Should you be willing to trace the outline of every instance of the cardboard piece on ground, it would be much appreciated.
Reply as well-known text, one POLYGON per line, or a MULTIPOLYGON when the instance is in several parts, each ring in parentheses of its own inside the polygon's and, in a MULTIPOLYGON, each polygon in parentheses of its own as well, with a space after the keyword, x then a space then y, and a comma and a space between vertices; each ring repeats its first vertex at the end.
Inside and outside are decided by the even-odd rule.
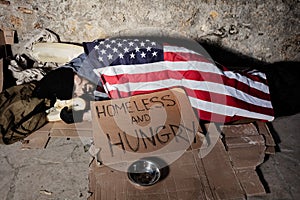
POLYGON ((167 153, 173 152, 175 157, 180 155, 191 146, 194 149, 200 148, 202 143, 199 139, 201 137, 194 137, 199 134, 198 120, 195 116, 185 92, 181 89, 171 89, 171 90, 119 99, 95 102, 91 102, 91 107, 93 123, 93 135, 95 146, 101 149, 100 153, 102 162, 107 165, 124 161, 130 161, 149 156, 163 156, 167 153))
MULTIPOLYGON (((184 101, 181 104, 177 103, 178 97, 182 98, 187 97, 182 92, 173 96, 167 91, 155 93, 110 101, 98 102, 92 104, 93 123, 93 134, 95 145, 101 149, 100 156, 101 161, 109 161, 100 166, 93 165, 90 174, 90 187, 92 194, 91 199, 145 199, 149 198, 164 199, 245 199, 246 196, 265 194, 264 190, 255 171, 255 167, 262 162, 265 154, 265 141, 263 136, 259 134, 256 127, 253 123, 240 125, 220 126, 225 136, 225 142, 227 142, 227 151, 220 138, 220 133, 214 124, 206 124, 207 133, 210 137, 208 143, 215 141, 216 143, 213 147, 202 145, 202 141, 196 141, 197 146, 178 155, 174 161, 167 160, 169 156, 163 157, 167 163, 173 163, 169 165, 170 171, 167 177, 151 187, 143 188, 132 185, 126 175, 126 172, 121 172, 112 167, 120 165, 126 170, 131 162, 140 158, 139 155, 134 155, 125 159, 125 154, 134 150, 146 157, 145 153, 151 153, 155 150, 162 148, 156 146, 149 148, 132 148, 141 144, 145 146, 155 139, 159 140, 160 138, 147 139, 147 134, 139 138, 140 143, 135 141, 126 134, 135 133, 135 129, 125 129, 134 126, 135 123, 140 126, 149 128, 149 122, 144 117, 149 115, 149 119, 155 119, 166 124, 175 123, 184 124, 187 130, 180 131, 180 137, 185 138, 190 135, 194 136, 199 129, 195 129, 191 122, 194 120, 194 116, 186 123, 182 123, 182 119, 177 116, 182 116, 178 108, 186 108, 185 113, 194 113, 190 109, 191 105, 184 101), (145 108, 153 106, 149 99, 155 97, 156 103, 163 105, 158 100, 162 101, 164 95, 169 95, 167 99, 172 100, 179 106, 170 110, 164 108, 166 113, 172 118, 162 120, 162 115, 150 115, 145 108), (112 153, 117 148, 122 149, 118 153, 122 155, 112 162, 110 158, 116 156, 112 153), (249 185, 249 178, 253 177, 253 180, 257 187, 249 185), (127 110, 127 115, 115 116, 127 110), (193 153, 193 160, 189 155, 193 153), (236 172, 240 172, 238 177, 236 172), (131 105, 134 105, 134 111, 131 105)), ((176 153, 174 148, 172 148, 164 154, 173 156, 170 152, 176 153)), ((167 138, 175 140, 178 135, 172 134, 167 138)), ((155 155, 162 158, 160 154, 155 155)))
POLYGON ((257 175, 256 171, 252 170, 238 170, 237 169, 236 174, 245 192, 248 197, 253 196, 258 196, 265 195, 266 193, 264 188, 258 176, 257 175))
MULTIPOLYGON (((246 196, 263 195, 265 191, 254 169, 250 168, 245 170, 239 170, 234 167, 224 146, 219 138, 212 151, 203 158, 199 157, 199 150, 186 151, 181 157, 169 166, 169 174, 162 180, 153 186, 147 187, 136 186, 131 183, 127 177, 126 172, 121 172, 114 169, 114 165, 127 165, 123 163, 115 164, 109 166, 98 166, 94 163, 92 164, 89 175, 90 179, 90 190, 92 194, 89 200, 98 199, 185 199, 245 199, 246 196), (191 155, 193 153, 193 159, 191 155)), ((217 131, 216 127, 210 129, 210 131, 217 131)), ((232 148, 236 150, 241 148, 232 148)), ((252 151, 250 148, 248 152, 252 151)), ((246 160, 248 159, 246 155, 246 160)))
POLYGON ((249 136, 250 135, 259 135, 259 134, 254 124, 252 123, 248 123, 250 124, 245 124, 231 125, 227 125, 221 126, 222 133, 224 134, 226 138, 231 137, 249 136))
POLYGON ((265 149, 266 149, 264 137, 261 135, 248 135, 250 136, 231 137, 227 138, 226 136, 225 139, 225 143, 228 153, 229 156, 232 162, 233 167, 236 169, 250 169, 255 170, 256 166, 257 166, 263 162, 265 154, 265 149))
POLYGON ((256 123, 259 133, 264 136, 265 140, 266 146, 267 147, 265 152, 267 153, 265 154, 275 154, 275 148, 276 144, 270 131, 266 123, 259 121, 256 122, 256 123))
POLYGON ((277 152, 276 151, 275 147, 271 146, 267 146, 265 152, 266 154, 270 154, 273 155, 277 152))
POLYGON ((223 126, 223 130, 225 137, 224 139, 228 154, 232 163, 232 165, 237 175, 241 185, 247 196, 261 195, 266 194, 265 190, 255 170, 264 160, 265 155, 266 151, 266 138, 261 132, 262 128, 266 125, 263 124, 265 123, 255 122, 256 125, 259 124, 259 126, 255 126, 254 123, 249 124, 237 125, 233 125, 223 126), (241 128, 246 129, 241 131, 241 128))
POLYGON ((49 140, 50 131, 53 126, 53 123, 49 123, 47 124, 38 130, 26 137, 22 143, 21 149, 33 149, 42 148, 46 148, 47 144, 49 140))
POLYGON ((256 145, 265 145, 265 141, 263 136, 261 135, 250 135, 250 136, 232 137, 226 138, 225 141, 226 146, 227 150, 229 150, 233 148, 239 148, 246 147, 244 148, 250 147, 256 145))
MULTIPOLYGON (((245 195, 243 190, 240 185, 235 173, 234 169, 232 167, 231 162, 227 154, 223 144, 220 139, 218 141, 210 153, 202 159, 206 174, 209 181, 210 187, 213 191, 214 199, 244 199, 245 195)), ((202 161, 197 161, 200 162, 202 161)))
POLYGON ((64 137, 68 138, 75 137, 92 137, 92 123, 88 121, 86 121, 78 123, 71 124, 67 124, 62 121, 58 121, 53 123, 53 126, 50 132, 50 137, 64 137))
POLYGON ((264 160, 265 154, 265 148, 267 148, 263 145, 252 145, 252 146, 241 148, 233 148, 228 151, 228 154, 232 162, 233 167, 236 169, 250 169, 255 170, 257 166, 261 164, 264 160))
POLYGON ((92 126, 91 122, 86 121, 78 123, 72 124, 67 124, 61 121, 57 121, 59 122, 50 122, 38 130, 34 132, 24 139, 24 141, 22 144, 21 148, 24 149, 47 148, 46 147, 50 139, 53 138, 57 137, 62 138, 76 138, 81 137, 88 138, 92 138, 92 126))
POLYGON ((2 30, 1 28, 0 33, 0 45, 13 44, 14 44, 14 31, 12 30, 2 30))
POLYGON ((90 181, 90 192, 92 193, 89 200, 95 200, 99 199, 103 200, 114 199, 130 200, 135 199, 157 199, 166 200, 175 199, 173 200, 182 199, 211 199, 212 194, 207 182, 206 176, 201 176, 198 170, 203 171, 203 167, 201 162, 199 162, 200 166, 198 166, 197 159, 198 161, 197 152, 186 151, 180 158, 173 163, 169 165, 168 171, 168 175, 154 185, 146 187, 133 185, 128 178, 126 172, 118 171, 106 166, 100 167, 93 162, 91 166, 89 175, 90 181))

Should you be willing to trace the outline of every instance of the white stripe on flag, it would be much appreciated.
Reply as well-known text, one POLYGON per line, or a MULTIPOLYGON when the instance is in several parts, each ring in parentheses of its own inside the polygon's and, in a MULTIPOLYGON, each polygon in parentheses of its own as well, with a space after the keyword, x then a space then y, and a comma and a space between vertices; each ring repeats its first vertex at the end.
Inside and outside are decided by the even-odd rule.
POLYGON ((229 78, 237 80, 251 87, 261 91, 265 93, 269 94, 269 87, 261 82, 254 81, 248 78, 237 73, 227 71, 223 73, 221 70, 214 65, 210 63, 194 61, 183 62, 179 62, 161 61, 163 62, 158 62, 146 64, 126 65, 109 66, 107 67, 95 69, 94 70, 99 77, 101 74, 111 76, 126 74, 144 74, 153 72, 157 72, 165 70, 176 71, 185 71, 194 70, 200 72, 198 73, 204 72, 213 73, 219 75, 224 75, 229 78))
POLYGON ((163 51, 166 52, 172 52, 170 53, 174 52, 189 53, 198 55, 202 56, 203 55, 199 53, 192 50, 188 49, 184 47, 172 46, 165 45, 163 48, 163 51))
POLYGON ((255 81, 249 78, 238 73, 237 73, 230 71, 225 71, 224 74, 226 77, 237 80, 251 87, 261 91, 265 93, 269 94, 269 87, 263 83, 261 82, 255 81))
POLYGON ((207 112, 219 114, 227 116, 234 116, 236 115, 246 117, 261 119, 265 119, 266 120, 271 121, 275 118, 272 116, 271 116, 255 112, 253 112, 239 108, 234 107, 216 103, 204 101, 193 97, 188 97, 191 103, 192 107, 193 107, 200 110, 207 111, 207 112))
POLYGON ((106 86, 109 91, 114 90, 118 90, 122 92, 146 91, 149 91, 179 86, 185 87, 194 90, 200 90, 204 91, 217 93, 234 97, 251 104, 259 106, 268 108, 272 108, 271 102, 266 100, 255 97, 243 92, 232 87, 221 84, 204 81, 197 81, 185 79, 180 80, 172 79, 167 79, 163 80, 148 82, 139 82, 137 83, 129 82, 121 84, 112 84, 106 83, 106 86))

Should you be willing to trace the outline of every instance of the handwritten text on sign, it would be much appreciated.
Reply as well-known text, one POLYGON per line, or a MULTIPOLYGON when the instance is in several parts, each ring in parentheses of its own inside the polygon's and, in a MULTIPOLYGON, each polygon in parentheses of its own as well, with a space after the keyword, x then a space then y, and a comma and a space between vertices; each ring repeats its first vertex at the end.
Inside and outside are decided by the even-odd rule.
POLYGON ((198 121, 195 116, 188 100, 184 92, 178 88, 166 91, 120 99, 98 102, 92 102, 93 127, 93 131, 95 146, 101 148, 101 155, 103 160, 107 159, 110 160, 115 159, 128 160, 129 157, 136 158, 136 154, 151 154, 151 155, 167 153, 178 151, 183 151, 187 149, 192 145, 196 146, 200 144, 199 137, 196 137, 198 130, 198 121))

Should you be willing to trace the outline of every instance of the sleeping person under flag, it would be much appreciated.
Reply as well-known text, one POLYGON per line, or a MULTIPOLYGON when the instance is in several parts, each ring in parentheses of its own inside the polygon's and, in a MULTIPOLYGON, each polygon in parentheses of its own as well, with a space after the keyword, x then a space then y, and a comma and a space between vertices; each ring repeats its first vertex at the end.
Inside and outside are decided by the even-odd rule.
MULTIPOLYGON (((289 66, 284 68, 276 63, 256 69, 238 72, 229 70, 225 67, 214 62, 203 48, 196 42, 177 38, 153 37, 125 37, 111 38, 83 43, 85 53, 64 66, 47 74, 41 81, 40 94, 47 90, 48 77, 55 72, 55 77, 63 79, 60 75, 61 71, 72 69, 74 73, 69 73, 71 77, 82 78, 97 86, 104 89, 105 93, 94 92, 95 97, 100 94, 101 98, 108 97, 114 99, 155 92, 177 87, 183 88, 186 93, 191 104, 200 120, 215 122, 231 122, 246 118, 267 121, 271 121, 276 117, 295 114, 300 111, 298 78, 300 74, 297 66, 289 66)), ((61 119, 68 122, 80 121, 82 117, 78 119, 64 120, 64 114, 61 119)), ((78 91, 79 86, 74 81, 74 86, 78 91)), ((73 116, 74 112, 70 111, 68 117, 73 116)), ((55 83, 51 83, 55 91, 55 83)), ((42 98, 48 95, 38 95, 42 98)))

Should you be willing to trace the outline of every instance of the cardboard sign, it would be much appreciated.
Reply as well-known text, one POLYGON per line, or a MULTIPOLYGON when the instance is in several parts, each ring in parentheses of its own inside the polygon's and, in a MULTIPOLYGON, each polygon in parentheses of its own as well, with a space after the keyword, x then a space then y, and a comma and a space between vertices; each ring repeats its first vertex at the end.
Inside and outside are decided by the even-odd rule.
POLYGON ((189 148, 200 148, 201 144, 201 135, 199 132, 198 120, 195 116, 189 101, 185 93, 182 89, 173 89, 144 95, 139 95, 131 97, 106 101, 101 101, 91 102, 91 106, 93 122, 93 134, 95 146, 100 148, 100 156, 103 163, 108 164, 134 160, 144 157, 155 156, 162 156, 169 161, 176 159, 181 155, 189 148))

